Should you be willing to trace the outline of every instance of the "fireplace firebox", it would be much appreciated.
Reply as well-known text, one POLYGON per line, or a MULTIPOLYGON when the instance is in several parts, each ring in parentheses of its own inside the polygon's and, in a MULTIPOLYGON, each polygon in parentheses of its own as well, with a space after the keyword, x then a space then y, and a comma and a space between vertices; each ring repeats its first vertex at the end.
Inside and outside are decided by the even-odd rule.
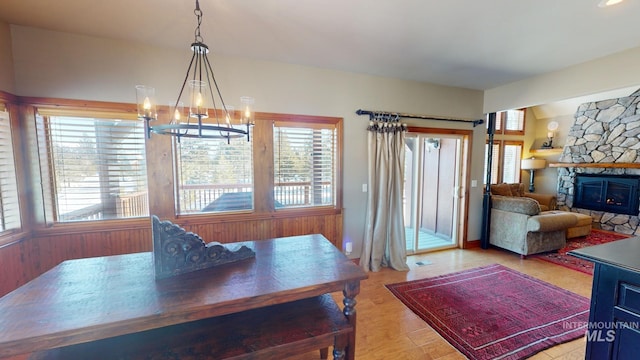
POLYGON ((640 176, 616 175, 590 174, 576 174, 574 193, 574 207, 593 210, 632 215, 638 215, 639 211, 639 198, 640 176))

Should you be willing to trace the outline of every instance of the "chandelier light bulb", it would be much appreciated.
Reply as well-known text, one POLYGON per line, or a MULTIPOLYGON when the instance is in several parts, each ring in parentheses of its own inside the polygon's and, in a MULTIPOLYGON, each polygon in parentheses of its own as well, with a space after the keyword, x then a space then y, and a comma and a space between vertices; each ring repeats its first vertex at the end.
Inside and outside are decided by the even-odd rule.
POLYGON ((254 119, 253 106, 255 101, 253 97, 242 96, 240 100, 241 100, 243 110, 242 114, 242 118, 241 120, 242 124, 246 124, 251 125, 254 123, 254 119))
POLYGON ((136 89, 137 107, 138 117, 147 120, 145 121, 155 120, 156 116, 155 105, 155 88, 143 85, 136 85, 136 89))
POLYGON ((202 94, 199 92, 198 91, 196 98, 196 105, 198 108, 199 111, 202 106, 203 104, 203 102, 202 94))

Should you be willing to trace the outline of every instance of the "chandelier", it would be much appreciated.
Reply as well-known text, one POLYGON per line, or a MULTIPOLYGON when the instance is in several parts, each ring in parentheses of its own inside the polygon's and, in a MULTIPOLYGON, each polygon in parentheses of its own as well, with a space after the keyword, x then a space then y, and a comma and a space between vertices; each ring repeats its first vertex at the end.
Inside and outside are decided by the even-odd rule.
POLYGON ((146 135, 149 139, 152 133, 175 136, 179 142, 181 138, 197 138, 226 139, 228 143, 233 138, 246 137, 249 141, 249 131, 254 122, 253 104, 255 100, 251 97, 240 97, 241 107, 237 117, 233 107, 226 104, 223 98, 207 55, 209 51, 208 45, 204 44, 200 31, 203 13, 200 8, 199 1, 196 0, 194 13, 197 19, 197 25, 195 29, 195 39, 190 47, 193 53, 183 82, 175 104, 170 109, 171 121, 167 124, 152 125, 152 121, 157 120, 155 88, 144 85, 136 86, 137 113, 139 118, 145 120, 146 135))

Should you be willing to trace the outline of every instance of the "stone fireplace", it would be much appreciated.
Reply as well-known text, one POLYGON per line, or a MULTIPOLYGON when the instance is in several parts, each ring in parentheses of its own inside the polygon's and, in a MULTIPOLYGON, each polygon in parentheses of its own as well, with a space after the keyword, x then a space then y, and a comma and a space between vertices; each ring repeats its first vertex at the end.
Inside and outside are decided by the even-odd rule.
POLYGON ((602 229, 623 233, 640 235, 639 196, 637 188, 640 175, 640 106, 640 89, 627 97, 581 104, 578 108, 558 165, 558 205, 561 210, 578 212, 590 215, 602 229), (614 183, 614 194, 608 198, 604 187, 610 182, 599 182, 612 177, 615 179, 634 179, 632 184, 624 180, 620 188, 620 182, 614 183), (621 191, 631 197, 626 205, 617 207, 615 203, 623 204, 621 191), (583 185, 576 184, 579 177, 581 184, 588 183, 586 198, 583 185), (596 177, 600 178, 596 184, 592 180, 596 177), (623 189, 627 185, 636 187, 623 189))

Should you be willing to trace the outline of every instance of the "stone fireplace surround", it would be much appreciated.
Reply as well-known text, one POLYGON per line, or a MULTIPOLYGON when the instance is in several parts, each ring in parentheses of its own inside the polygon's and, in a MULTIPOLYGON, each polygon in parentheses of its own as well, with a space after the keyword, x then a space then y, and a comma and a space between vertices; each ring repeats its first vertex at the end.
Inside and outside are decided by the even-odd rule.
POLYGON ((554 166, 558 168, 558 206, 560 210, 577 212, 590 215, 595 223, 605 230, 612 230, 620 233, 640 235, 640 218, 636 215, 628 215, 574 208, 573 203, 575 175, 579 173, 592 174, 633 175, 640 175, 640 106, 640 89, 629 96, 620 98, 581 104, 575 113, 575 118, 559 160, 554 166))

